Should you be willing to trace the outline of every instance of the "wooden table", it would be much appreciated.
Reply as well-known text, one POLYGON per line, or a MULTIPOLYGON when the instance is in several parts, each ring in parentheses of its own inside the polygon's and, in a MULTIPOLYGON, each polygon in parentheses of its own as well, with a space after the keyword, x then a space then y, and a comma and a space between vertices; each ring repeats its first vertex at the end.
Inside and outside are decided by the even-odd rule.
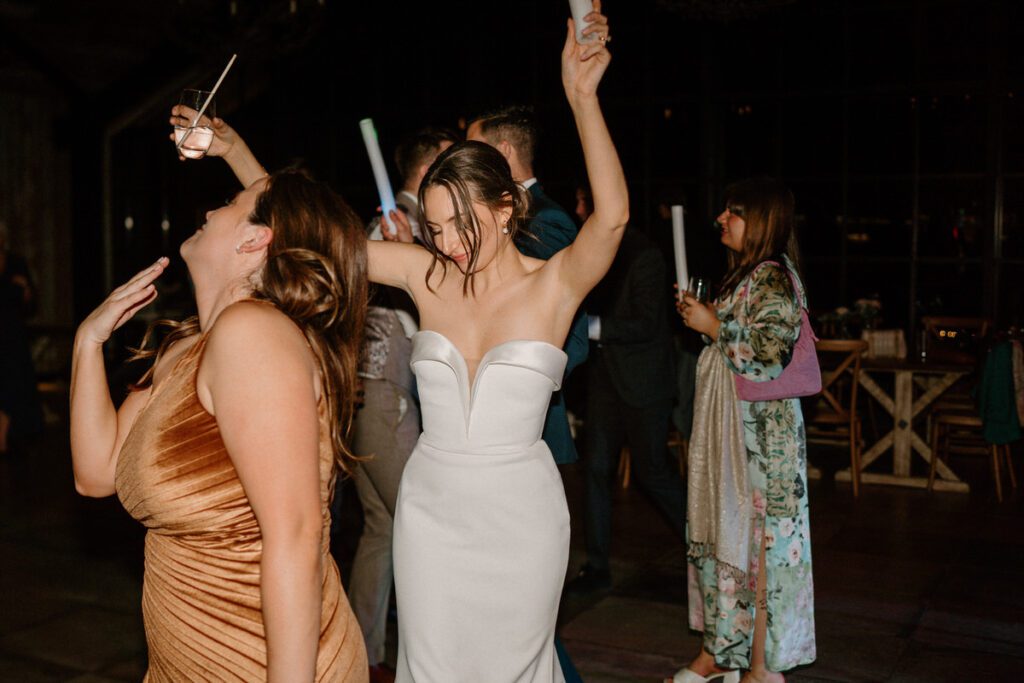
MULTIPOLYGON (((947 363, 924 363, 914 360, 890 359, 864 359, 858 383, 893 417, 893 429, 861 454, 861 482, 926 488, 928 476, 911 476, 912 453, 916 452, 930 465, 933 455, 926 435, 922 437, 914 428, 914 421, 960 379, 973 371, 973 366, 947 363), (893 473, 875 473, 864 470, 889 449, 893 451, 893 473), (874 379, 882 374, 894 374, 894 395, 890 396, 874 379), (915 399, 915 387, 919 392, 915 399)), ((933 487, 938 490, 966 492, 970 489, 941 459, 937 464, 937 477, 933 487)), ((848 468, 836 473, 836 480, 850 481, 850 473, 848 468)))

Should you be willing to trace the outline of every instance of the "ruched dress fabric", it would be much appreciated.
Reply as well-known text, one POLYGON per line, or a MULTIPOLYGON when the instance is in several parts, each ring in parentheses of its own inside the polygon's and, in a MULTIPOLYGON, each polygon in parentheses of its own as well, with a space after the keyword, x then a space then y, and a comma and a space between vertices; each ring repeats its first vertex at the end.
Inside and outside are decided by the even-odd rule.
POLYGON ((560 349, 546 342, 527 340, 508 341, 489 350, 480 361, 471 386, 467 364, 454 344, 438 332, 422 331, 414 335, 411 363, 417 378, 424 430, 403 473, 396 512, 393 549, 399 620, 398 683, 543 683, 564 681, 553 644, 557 612, 569 554, 569 516, 562 482, 547 445, 541 440, 550 394, 559 388, 568 356, 560 349))
MULTIPOLYGON (((262 540, 259 525, 224 445, 216 421, 200 404, 196 390, 196 379, 206 336, 192 346, 158 385, 137 418, 121 450, 116 471, 116 492, 128 512, 148 528, 145 544, 145 574, 142 604, 150 664, 145 680, 151 683, 191 681, 248 682, 265 681, 267 652, 260 594, 262 540)), ((321 627, 315 681, 357 683, 368 681, 368 667, 362 635, 344 594, 338 569, 329 552, 329 501, 335 478, 335 464, 325 410, 320 410, 320 496, 323 525, 321 552, 323 570, 321 627)))

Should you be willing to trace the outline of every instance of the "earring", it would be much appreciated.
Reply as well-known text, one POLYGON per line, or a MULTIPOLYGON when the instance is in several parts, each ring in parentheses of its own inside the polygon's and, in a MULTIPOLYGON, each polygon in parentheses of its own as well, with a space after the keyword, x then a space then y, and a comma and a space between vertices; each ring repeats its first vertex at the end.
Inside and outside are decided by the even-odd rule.
POLYGON ((509 228, 507 224, 508 223, 506 223, 503 228, 502 231, 503 234, 509 234, 509 228))
POLYGON ((242 253, 242 246, 241 244, 237 244, 235 250, 237 255, 242 253))

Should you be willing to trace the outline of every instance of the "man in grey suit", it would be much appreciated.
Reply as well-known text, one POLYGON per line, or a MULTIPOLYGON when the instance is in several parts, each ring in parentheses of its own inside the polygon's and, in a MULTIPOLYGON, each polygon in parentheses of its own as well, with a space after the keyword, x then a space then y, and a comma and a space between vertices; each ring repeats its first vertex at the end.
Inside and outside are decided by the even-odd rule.
MULTIPOLYGON (((364 526, 354 558, 348 593, 353 611, 362 628, 371 670, 371 681, 394 681, 394 675, 384 668, 386 625, 393 571, 391 554, 393 519, 402 472, 420 434, 419 410, 414 395, 414 378, 410 369, 411 335, 416 331, 415 308, 404 292, 388 287, 377 287, 367 311, 366 337, 360 361, 359 374, 363 381, 364 403, 356 417, 353 432, 353 449, 358 456, 367 456, 355 478, 355 485, 364 513, 364 526)), ((416 219, 419 185, 429 166, 440 153, 455 141, 455 135, 442 130, 424 129, 401 143, 396 151, 395 161, 405 182, 395 198, 399 210, 406 214, 412 229, 409 240, 420 237, 416 219)), ((377 218, 370 226, 370 239, 383 239, 382 226, 377 218)))

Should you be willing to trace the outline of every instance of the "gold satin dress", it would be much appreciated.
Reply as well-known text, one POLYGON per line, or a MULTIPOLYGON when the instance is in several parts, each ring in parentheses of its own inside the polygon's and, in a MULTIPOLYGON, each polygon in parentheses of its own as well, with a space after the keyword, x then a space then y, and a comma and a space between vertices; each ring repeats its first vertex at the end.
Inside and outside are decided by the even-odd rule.
MULTIPOLYGON (((145 574, 142 603, 150 667, 145 679, 150 683, 190 681, 238 681, 248 683, 266 680, 266 645, 260 595, 262 540, 259 525, 224 445, 216 421, 199 403, 195 379, 206 340, 204 335, 178 361, 174 369, 152 391, 151 397, 135 421, 120 453, 116 471, 116 492, 127 511, 148 528, 145 545, 145 574)), ((320 494, 323 525, 321 552, 323 571, 321 626, 316 674, 316 682, 367 682, 368 667, 363 637, 343 591, 338 568, 329 552, 330 500, 336 469, 325 412, 320 410, 320 494)))

